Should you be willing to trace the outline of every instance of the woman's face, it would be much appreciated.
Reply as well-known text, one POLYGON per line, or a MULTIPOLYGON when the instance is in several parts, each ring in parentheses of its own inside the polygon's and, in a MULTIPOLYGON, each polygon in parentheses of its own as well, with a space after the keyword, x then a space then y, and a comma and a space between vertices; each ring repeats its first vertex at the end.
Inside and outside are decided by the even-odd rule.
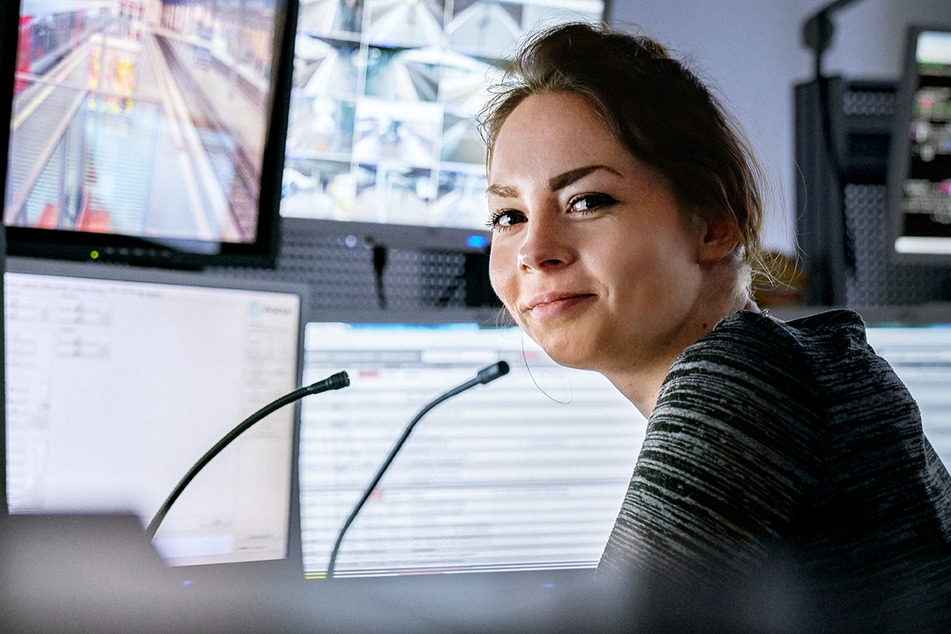
POLYGON ((490 266, 491 285, 515 320, 559 364, 605 372, 628 371, 652 364, 668 363, 695 338, 701 298, 701 247, 704 223, 686 220, 665 177, 621 146, 582 97, 567 92, 528 96, 509 116, 497 137, 489 171, 488 203, 493 233, 490 266))

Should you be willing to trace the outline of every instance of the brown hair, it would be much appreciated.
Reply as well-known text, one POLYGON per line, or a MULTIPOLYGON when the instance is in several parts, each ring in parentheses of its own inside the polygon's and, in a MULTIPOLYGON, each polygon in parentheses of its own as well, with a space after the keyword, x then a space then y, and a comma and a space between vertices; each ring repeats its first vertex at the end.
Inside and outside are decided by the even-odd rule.
POLYGON ((516 57, 479 118, 490 164, 496 139, 508 115, 529 95, 553 92, 572 92, 585 98, 608 128, 633 155, 653 166, 669 180, 683 209, 707 219, 725 219, 735 224, 739 232, 743 259, 747 264, 758 260, 761 247, 762 204, 761 171, 738 125, 706 86, 687 68, 654 40, 584 23, 574 23, 557 26, 533 37, 516 57))

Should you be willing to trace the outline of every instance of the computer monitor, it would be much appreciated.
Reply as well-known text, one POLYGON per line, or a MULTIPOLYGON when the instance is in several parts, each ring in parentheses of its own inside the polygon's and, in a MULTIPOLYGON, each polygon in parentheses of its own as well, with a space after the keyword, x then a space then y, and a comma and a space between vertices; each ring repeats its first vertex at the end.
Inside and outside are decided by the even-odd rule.
POLYGON ((892 245, 891 251, 896 261, 941 263, 951 265, 951 27, 934 28, 915 26, 908 31, 904 64, 895 109, 895 128, 892 136, 888 169, 888 195, 892 221, 890 236, 892 245))
POLYGON ((951 470, 951 398, 948 391, 948 379, 951 375, 951 310, 947 307, 919 307, 888 308, 866 311, 867 339, 878 354, 887 360, 907 387, 920 408, 924 432, 945 465, 951 470))
MULTIPOLYGON (((6 445, 7 505, 11 514, 92 513, 135 513, 145 527, 189 468, 223 436, 260 408, 299 386, 302 290, 295 287, 218 278, 207 274, 10 258, 5 275, 6 445)), ((266 561, 299 563, 296 498, 297 410, 291 405, 274 412, 231 443, 196 476, 159 526, 153 545, 169 566, 266 561)))
POLYGON ((422 407, 445 391, 474 377, 478 370, 501 359, 509 362, 511 373, 488 384, 475 387, 435 407, 415 428, 342 541, 334 570, 334 578, 480 572, 485 573, 528 572, 530 576, 561 575, 560 570, 590 571, 597 565, 621 505, 646 428, 645 418, 599 374, 557 366, 518 328, 496 326, 496 312, 409 314, 399 322, 377 322, 385 315, 326 315, 324 321, 312 321, 305 326, 304 382, 338 368, 349 371, 351 387, 303 404, 301 443, 301 525, 305 576, 311 579, 325 578, 334 544, 346 518, 407 425, 422 407))
POLYGON ((308 218, 328 233, 371 237, 375 243, 406 248, 481 249, 487 244, 485 192, 485 148, 475 122, 492 82, 498 78, 523 37, 542 27, 568 21, 603 21, 605 0, 476 0, 368 1, 304 0, 300 7, 283 181, 282 216, 308 218))
POLYGON ((15 63, 15 77, 0 86, 0 100, 11 100, 10 142, 5 162, 7 175, 3 216, 11 255, 67 259, 134 262, 141 265, 198 268, 209 265, 271 266, 278 247, 279 202, 296 18, 297 0, 219 0, 215 2, 164 2, 137 0, 10 0, 19 6, 19 30, 3 40, 3 64, 15 63))

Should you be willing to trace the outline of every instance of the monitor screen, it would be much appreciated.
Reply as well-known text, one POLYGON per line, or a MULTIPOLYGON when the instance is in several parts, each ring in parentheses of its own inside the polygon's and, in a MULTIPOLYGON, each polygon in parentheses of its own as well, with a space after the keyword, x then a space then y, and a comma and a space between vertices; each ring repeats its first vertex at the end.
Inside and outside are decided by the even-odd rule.
POLYGON ((388 226, 425 226, 434 230, 410 235, 418 241, 460 247, 485 245, 487 209, 485 199, 485 148, 474 121, 492 81, 498 77, 521 37, 542 26, 567 21, 601 21, 604 13, 604 0, 542 0, 538 2, 482 0, 368 0, 362 3, 333 0, 303 0, 300 8, 283 183, 282 215, 326 221, 328 231, 340 231, 339 223, 376 223, 388 226))
POLYGON ((333 548, 344 522, 407 425, 422 407, 445 391, 474 377, 479 370, 501 359, 509 362, 511 373, 488 384, 478 386, 440 404, 420 420, 341 542, 334 570, 334 577, 414 575, 441 573, 575 570, 596 567, 620 508, 646 428, 646 420, 599 374, 557 366, 517 328, 496 327, 474 318, 425 324, 418 315, 402 323, 313 321, 305 326, 304 382, 338 368, 349 371, 352 387, 303 404, 301 442, 301 525, 305 576, 312 579, 325 578, 333 548))
POLYGON ((209 264, 273 265, 278 242, 278 213, 297 0, 157 0, 20 0, 18 37, 5 44, 4 57, 15 56, 15 76, 2 98, 12 100, 4 214, 10 254, 67 259, 132 261, 148 265, 197 268, 209 264))
POLYGON ((876 320, 868 322, 867 335, 869 342, 878 354, 887 360, 908 388, 921 410, 922 424, 926 435, 944 464, 951 470, 951 397, 948 392, 948 379, 951 375, 951 317, 945 315, 939 319, 921 320, 909 320, 906 316, 895 321, 876 320))
MULTIPOLYGON (((199 273, 175 273, 98 264, 73 264, 10 258, 5 276, 6 442, 7 505, 11 514, 56 513, 135 513, 146 526, 182 477, 218 440, 261 407, 299 386, 302 292, 294 288, 218 279, 199 273)), ((166 562, 173 565, 272 560, 288 557, 293 543, 296 410, 287 406, 270 415, 235 440, 197 474, 160 525, 153 544, 166 562)))
POLYGON ((889 199, 893 222, 893 254, 901 261, 926 261, 951 263, 951 28, 937 29, 914 27, 908 33, 904 70, 900 82, 895 114, 895 130, 892 139, 888 179, 889 199))

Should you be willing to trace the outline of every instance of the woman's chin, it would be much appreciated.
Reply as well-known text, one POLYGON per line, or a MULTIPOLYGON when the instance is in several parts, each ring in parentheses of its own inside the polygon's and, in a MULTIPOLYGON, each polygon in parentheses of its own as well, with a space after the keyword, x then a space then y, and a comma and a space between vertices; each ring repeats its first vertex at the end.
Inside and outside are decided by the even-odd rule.
POLYGON ((573 347, 563 346, 557 346, 547 347, 543 344, 541 344, 546 353, 553 361, 559 365, 575 369, 589 370, 593 369, 592 364, 592 356, 584 352, 573 347))
POLYGON ((566 367, 577 369, 592 369, 592 361, 597 358, 596 350, 591 341, 585 341, 577 334, 584 331, 577 328, 545 328, 543 324, 521 322, 520 325, 524 332, 557 364, 566 367))

